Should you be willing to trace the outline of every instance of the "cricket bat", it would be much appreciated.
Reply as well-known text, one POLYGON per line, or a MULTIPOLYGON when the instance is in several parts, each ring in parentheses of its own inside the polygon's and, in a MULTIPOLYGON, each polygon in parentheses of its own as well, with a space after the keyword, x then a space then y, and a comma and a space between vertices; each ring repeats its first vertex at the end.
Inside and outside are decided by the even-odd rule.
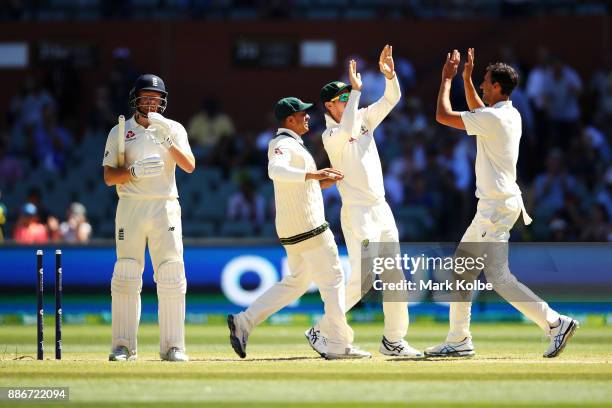
POLYGON ((125 161, 125 118, 122 114, 118 118, 118 135, 117 133, 118 141, 117 139, 118 147, 118 166, 123 168, 125 161))

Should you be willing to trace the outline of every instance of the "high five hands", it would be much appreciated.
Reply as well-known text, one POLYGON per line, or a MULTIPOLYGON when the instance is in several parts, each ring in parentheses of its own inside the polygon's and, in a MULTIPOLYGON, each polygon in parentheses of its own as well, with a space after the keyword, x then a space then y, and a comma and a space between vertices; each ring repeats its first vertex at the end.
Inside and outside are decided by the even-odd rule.
POLYGON ((451 53, 447 53, 446 61, 443 68, 442 73, 442 80, 451 80, 457 73, 458 66, 460 61, 460 53, 455 49, 451 53))
POLYGON ((394 67, 394 61, 392 55, 392 46, 386 44, 382 50, 379 59, 379 68, 381 73, 389 80, 393 78, 395 74, 394 67))
POLYGON ((474 66, 474 48, 468 48, 467 53, 467 59, 464 65, 464 69, 462 74, 464 81, 468 81, 471 78, 474 66))
POLYGON ((356 60, 350 60, 349 63, 349 68, 348 75, 350 83, 352 87, 352 90, 360 91, 362 87, 362 82, 360 73, 357 72, 356 64, 356 60))

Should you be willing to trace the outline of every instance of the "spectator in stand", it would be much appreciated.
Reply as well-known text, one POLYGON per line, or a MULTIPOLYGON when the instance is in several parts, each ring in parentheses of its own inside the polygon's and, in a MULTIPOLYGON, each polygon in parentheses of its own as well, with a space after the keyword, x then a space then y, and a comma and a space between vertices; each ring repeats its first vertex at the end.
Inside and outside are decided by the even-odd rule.
POLYGON ((606 210, 604 206, 600 204, 596 204, 592 206, 589 220, 579 237, 579 241, 598 242, 606 242, 612 240, 612 227, 606 210))
POLYGON ((582 82, 576 71, 557 57, 552 60, 551 66, 544 77, 545 108, 550 122, 549 146, 559 146, 565 151, 568 147, 571 140, 576 137, 579 137, 579 129, 581 114, 579 103, 579 99, 582 89, 582 82))
POLYGON ((607 212, 608 219, 612 219, 612 166, 610 166, 604 176, 603 184, 599 190, 596 195, 596 201, 601 205, 603 205, 607 212))
POLYGON ((30 203, 26 203, 23 207, 15 228, 13 238, 19 244, 45 244, 49 242, 49 239, 47 229, 38 219, 37 210, 36 206, 30 203))
POLYGON ((546 144, 549 131, 548 117, 546 110, 546 91, 545 84, 551 63, 551 58, 549 50, 544 47, 539 47, 537 51, 537 63, 528 74, 526 86, 526 94, 531 104, 534 116, 534 129, 536 136, 537 148, 536 157, 542 157, 548 147, 546 144))
POLYGON ((540 208, 545 208, 553 211, 559 209, 563 206, 565 194, 570 192, 575 188, 577 183, 572 175, 568 174, 563 162, 563 154, 560 150, 556 149, 551 151, 547 159, 546 164, 547 169, 546 172, 536 176, 533 186, 533 191, 532 196, 535 212, 540 208))
MULTIPOLYGON (((519 178, 524 177, 527 181, 532 181, 533 177, 539 169, 538 164, 538 136, 535 132, 536 126, 534 113, 526 91, 520 81, 512 93, 510 98, 514 107, 519 111, 522 121, 522 134, 519 157, 521 158, 518 163, 519 170, 518 173, 519 178)), ((517 71, 519 75, 519 81, 523 77, 521 72, 517 71)))
POLYGON ((44 82, 45 89, 48 89, 56 101, 56 112, 59 122, 71 129, 76 130, 79 110, 79 106, 81 102, 81 82, 74 65, 72 57, 53 62, 50 67, 46 69, 47 75, 44 82))
POLYGON ((568 233, 568 224, 566 220, 561 217, 555 216, 550 222, 548 227, 550 231, 550 241, 555 242, 565 242, 571 239, 568 233))
POLYGON ((395 109, 390 115, 387 133, 391 139, 401 141, 406 137, 411 137, 417 133, 426 131, 428 127, 428 120, 423 111, 421 100, 415 96, 409 96, 406 99, 402 109, 395 109))
POLYGON ((115 125, 118 117, 114 111, 111 100, 110 89, 105 85, 99 85, 95 90, 95 94, 93 103, 93 107, 89 115, 89 119, 87 123, 89 127, 87 130, 95 135, 106 135, 107 130, 115 125))
POLYGON ((226 113, 222 112, 219 103, 213 99, 208 99, 203 102, 201 110, 191 117, 188 124, 188 132, 192 145, 209 148, 216 144, 222 137, 232 137, 235 132, 235 128, 231 119, 226 113))
POLYGON ((55 109, 50 105, 46 105, 43 111, 43 121, 39 126, 34 135, 37 151, 37 155, 45 168, 51 171, 63 171, 65 167, 67 158, 71 144, 71 136, 68 131, 58 124, 55 109))
POLYGON ((86 208, 81 203, 73 202, 70 206, 67 213, 67 220, 61 223, 59 230, 61 235, 61 239, 65 242, 73 244, 83 244, 89 242, 92 232, 92 227, 88 222, 86 216, 86 208))
MULTIPOLYGON (((0 242, 1 244, 4 240, 4 236, 3 227, 6 223, 7 219, 7 209, 5 205, 0 201, 0 242)), ((2 193, 0 190, 0 200, 2 197, 2 193)))
POLYGON ((610 71, 605 80, 598 84, 600 88, 596 112, 595 117, 597 124, 601 126, 603 131, 607 134, 612 134, 612 71, 610 71))
POLYGON ((265 200, 260 194, 255 191, 255 187, 253 182, 249 177, 243 176, 239 182, 239 191, 231 195, 228 200, 228 206, 227 219, 232 220, 249 221, 255 224, 257 228, 261 227, 265 221, 265 200))
POLYGON ((4 143, 0 141, 0 184, 9 185, 14 184, 19 181, 23 178, 23 170, 20 161, 14 157, 8 154, 7 149, 4 143))
MULTIPOLYGON (((115 116, 122 114, 126 115, 132 110, 128 105, 129 98, 128 95, 131 88, 139 74, 131 62, 131 53, 128 47, 118 47, 113 50, 113 55, 114 67, 110 74, 110 92, 112 105, 115 116)), ((104 4, 111 2, 105 1, 104 4)))
POLYGON ((269 145, 270 140, 275 137, 278 124, 271 111, 267 117, 267 127, 259 133, 256 137, 256 145, 259 152, 258 154, 266 153, 269 145))
POLYGON ((25 82, 24 88, 21 94, 14 97, 11 102, 10 107, 10 117, 14 132, 18 134, 22 131, 23 127, 29 124, 35 127, 39 125, 43 119, 43 111, 46 106, 55 106, 55 100, 47 90, 40 86, 39 82, 34 77, 28 77, 25 82))

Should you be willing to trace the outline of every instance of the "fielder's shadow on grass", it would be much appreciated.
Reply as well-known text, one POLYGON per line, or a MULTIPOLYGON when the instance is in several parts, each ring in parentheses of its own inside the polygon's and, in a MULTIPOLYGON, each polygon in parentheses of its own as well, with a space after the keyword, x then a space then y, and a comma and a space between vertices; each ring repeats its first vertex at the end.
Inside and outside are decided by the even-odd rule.
POLYGON ((473 356, 469 357, 430 357, 424 356, 426 357, 414 358, 393 358, 387 359, 384 361, 397 362, 435 362, 456 361, 471 360, 475 358, 473 356))

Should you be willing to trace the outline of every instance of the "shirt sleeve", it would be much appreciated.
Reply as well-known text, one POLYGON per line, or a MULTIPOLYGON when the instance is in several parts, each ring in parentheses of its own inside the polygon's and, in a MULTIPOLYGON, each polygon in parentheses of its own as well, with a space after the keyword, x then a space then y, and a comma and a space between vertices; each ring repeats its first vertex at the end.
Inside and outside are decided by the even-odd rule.
POLYGON ((108 135, 105 148, 102 165, 112 167, 114 168, 118 167, 118 146, 117 138, 118 126, 114 126, 111 130, 108 135))
POLYGON ((172 131, 174 134, 176 142, 178 146, 184 153, 188 154, 193 155, 189 142, 187 133, 183 125, 177 122, 173 122, 172 131))
POLYGON ((377 101, 366 108, 365 109, 365 114, 364 118, 368 125, 368 129, 372 132, 379 125, 395 106, 399 101, 401 97, 401 92, 398 79, 397 74, 390 80, 385 78, 386 82, 384 95, 377 101))
POLYGON ((468 135, 488 136, 495 134, 496 130, 499 125, 499 118, 493 113, 491 108, 486 107, 470 111, 461 112, 461 117, 465 126, 465 129, 468 135))
POLYGON ((268 173, 270 180, 282 182, 305 182, 306 170, 302 168, 292 167, 291 164, 291 158, 293 153, 290 146, 287 143, 271 141, 268 153, 268 157, 269 161, 268 166, 268 173))

